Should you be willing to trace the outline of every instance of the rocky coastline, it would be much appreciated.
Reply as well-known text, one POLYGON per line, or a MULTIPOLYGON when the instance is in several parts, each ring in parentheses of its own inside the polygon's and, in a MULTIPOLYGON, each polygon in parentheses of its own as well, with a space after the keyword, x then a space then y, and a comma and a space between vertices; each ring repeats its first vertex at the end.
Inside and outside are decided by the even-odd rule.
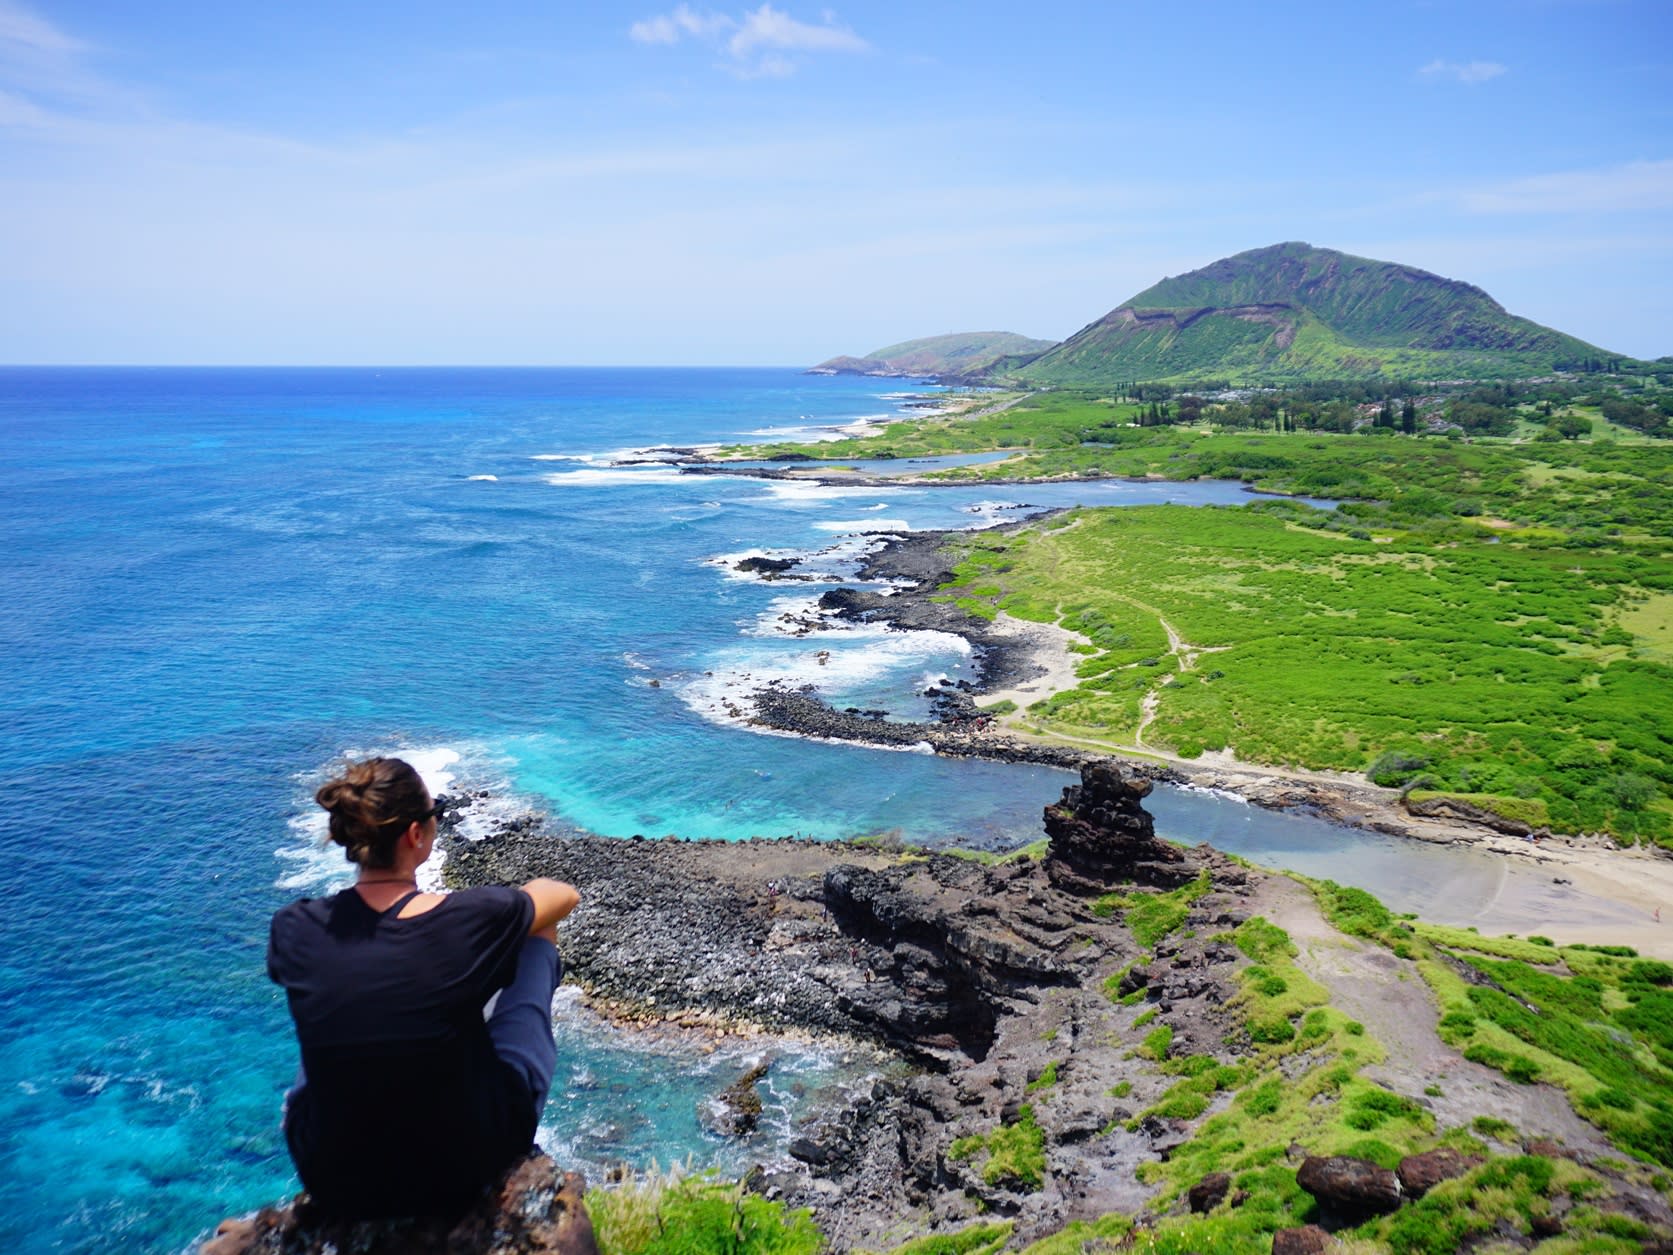
MULTIPOLYGON (((1217 1050, 1225 1030, 1220 1017, 1242 956, 1208 935, 1245 919, 1252 872, 1204 847, 1187 852, 1156 838, 1141 803, 1151 785, 1106 762, 1085 765, 1082 782, 1046 811, 1048 853, 996 863, 902 847, 784 839, 735 842, 591 838, 553 834, 532 815, 481 841, 448 841, 446 875, 457 886, 559 874, 578 886, 586 902, 561 932, 567 971, 593 1005, 629 1024, 677 1023, 839 1036, 884 1046, 911 1066, 906 1075, 881 1079, 844 1109, 824 1113, 798 1132, 782 1162, 761 1164, 749 1177, 752 1188, 794 1206, 809 1206, 837 1249, 888 1244, 931 1229, 996 1214, 1016 1219, 1019 1234, 1053 1232, 1072 1220, 1141 1207, 1149 1191, 1132 1176, 1137 1164, 1162 1156, 1182 1131, 1166 1120, 1122 1127, 1167 1080, 1109 1049, 1145 1011, 1173 1028, 1175 1040, 1217 1050), (1133 967, 1140 951, 1122 924, 1093 904, 1119 882, 1174 888, 1204 873, 1213 885, 1191 908, 1201 936, 1161 947, 1153 972, 1133 967), (1051 1186, 987 1178, 948 1152, 956 1139, 1013 1122, 1044 1075, 1055 1090, 1036 1115, 1051 1186), (1147 996, 1143 1007, 1112 1002, 1102 985, 1119 974, 1147 996), (1124 1079, 1131 1097, 1110 1097, 1124 1079)), ((747 1110, 747 1077, 728 1091, 747 1110)))
MULTIPOLYGON (((817 612, 826 619, 955 634, 970 643, 977 670, 976 681, 945 682, 931 695, 934 718, 923 721, 889 721, 881 711, 834 708, 810 687, 770 682, 751 691, 737 713, 753 726, 783 733, 897 749, 1075 769, 1112 754, 1014 735, 977 705, 978 698, 1043 674, 1029 644, 1001 626, 934 596, 953 576, 946 549, 968 532, 879 533, 880 543, 860 561, 857 580, 888 587, 837 586, 820 596, 817 612)), ((1508 825, 1497 816, 1456 806, 1409 809, 1398 792, 1342 776, 1147 758, 1122 758, 1124 771, 1153 781, 1230 792, 1266 809, 1291 810, 1392 836, 1433 841, 1483 843, 1502 835, 1524 840, 1534 835, 1525 825, 1508 825)), ((798 558, 747 558, 736 569, 769 580, 797 580, 798 558)), ((1511 853, 1530 853, 1509 845, 1511 853)))
MULTIPOLYGON (((1250 1197, 1225 1172, 1207 1171, 1182 1196, 1159 1196, 1153 1167, 1187 1152, 1203 1112, 1166 1115, 1183 1057, 1234 1068, 1263 1050, 1238 1004, 1250 960, 1232 933, 1257 916, 1331 938, 1308 894, 1283 876, 1248 867, 1203 846, 1188 850, 1158 839, 1143 803, 1152 785, 1109 759, 1082 764, 1081 781, 1044 809, 1045 853, 984 860, 883 843, 613 839, 565 834, 538 813, 498 818, 485 838, 465 840, 460 823, 486 796, 451 797, 440 822, 445 881, 454 888, 559 875, 580 887, 584 904, 559 929, 568 975, 592 1007, 630 1027, 827 1037, 871 1043, 902 1061, 843 1103, 805 1118, 779 1156, 748 1170, 744 1187, 787 1206, 809 1208, 833 1251, 889 1249, 910 1239, 1004 1219, 1017 1246, 1117 1212, 1151 1224, 1163 1216, 1238 1208, 1250 1197), (1142 934, 1121 904, 1172 891, 1166 928, 1142 934)), ((535 1154, 462 1220, 345 1226, 314 1215, 305 1197, 219 1226, 204 1255, 300 1255, 429 1251, 492 1255, 594 1251, 580 1178, 535 1154)), ((1513 1116, 1532 1153, 1603 1165, 1612 1149, 1562 1103, 1451 1057, 1391 1062, 1379 1078, 1455 1124, 1482 1110, 1513 1116), (1418 1094, 1437 1066, 1449 1072, 1447 1100, 1418 1094)), ((1275 1233, 1270 1250, 1326 1250, 1330 1231, 1397 1208, 1477 1161, 1442 1150, 1407 1156, 1397 1170, 1297 1143, 1277 1149, 1315 1200, 1316 1224, 1275 1233)), ((1332 988, 1368 1019, 1391 1014, 1409 1035, 1412 1017, 1436 1017, 1419 980, 1401 991, 1382 958, 1368 964, 1364 985, 1332 988)), ((719 1137, 743 1135, 761 1108, 755 1086, 772 1066, 771 1052, 715 1092, 707 1125, 719 1137)), ((1666 1201, 1625 1177, 1611 1177, 1612 1205, 1661 1228, 1673 1223, 1666 1201)))

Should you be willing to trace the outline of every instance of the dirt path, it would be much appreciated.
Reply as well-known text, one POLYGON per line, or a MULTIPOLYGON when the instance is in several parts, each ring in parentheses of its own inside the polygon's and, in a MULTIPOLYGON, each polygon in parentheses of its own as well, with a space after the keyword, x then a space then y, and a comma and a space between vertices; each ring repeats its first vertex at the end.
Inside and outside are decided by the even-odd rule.
POLYGON ((1365 1069, 1366 1077, 1432 1110, 1439 1129, 1461 1126, 1482 1115, 1507 1120, 1526 1136, 1552 1138, 1566 1145, 1601 1154, 1614 1153, 1599 1131, 1576 1115, 1563 1091, 1547 1084, 1521 1085, 1486 1067, 1469 1062, 1437 1036, 1438 1009, 1415 965, 1374 944, 1340 934, 1325 921, 1311 893, 1291 879, 1276 876, 1263 878, 1253 906, 1288 933, 1299 949, 1297 965, 1328 989, 1332 1006, 1366 1025, 1367 1033, 1386 1046, 1389 1060, 1365 1069), (1437 1096, 1424 1093, 1431 1086, 1443 1091, 1437 1096))

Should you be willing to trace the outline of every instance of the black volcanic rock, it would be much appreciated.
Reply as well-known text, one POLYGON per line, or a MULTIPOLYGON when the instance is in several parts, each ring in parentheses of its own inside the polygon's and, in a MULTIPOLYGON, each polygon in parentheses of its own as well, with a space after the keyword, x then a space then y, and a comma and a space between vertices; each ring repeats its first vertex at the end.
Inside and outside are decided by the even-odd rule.
POLYGON ((1367 1160, 1346 1156, 1313 1157, 1309 1156, 1297 1171, 1297 1183, 1325 1206, 1349 1218, 1358 1219, 1398 1210, 1403 1200, 1402 1186, 1396 1173, 1367 1160))
POLYGON ((560 1171, 549 1157, 537 1151, 511 1168, 498 1186, 485 1193, 477 1206, 462 1216, 353 1222, 334 1220, 319 1213, 305 1194, 288 1204, 264 1208, 250 1216, 223 1221, 199 1249, 198 1255, 598 1255, 592 1224, 583 1199, 585 1181, 578 1173, 560 1171))
POLYGON ((1125 777, 1114 761, 1105 759, 1087 763, 1081 768, 1082 784, 1065 788, 1061 802, 1045 809, 1044 822, 1051 846, 1044 862, 1047 875, 1057 887, 1080 894, 1104 893, 1115 883, 1130 881, 1162 888, 1176 888, 1194 879, 1200 870, 1197 862, 1180 849, 1155 837, 1153 819, 1140 803, 1153 789, 1149 779, 1125 777))
POLYGON ((762 556, 751 556, 742 559, 734 564, 734 570, 747 574, 756 574, 768 578, 788 572, 798 564, 799 558, 779 559, 762 556))

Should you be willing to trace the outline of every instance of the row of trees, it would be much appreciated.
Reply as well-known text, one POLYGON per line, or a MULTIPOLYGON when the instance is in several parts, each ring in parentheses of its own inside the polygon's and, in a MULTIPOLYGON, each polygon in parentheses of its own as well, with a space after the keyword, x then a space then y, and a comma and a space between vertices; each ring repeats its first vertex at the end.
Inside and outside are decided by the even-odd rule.
POLYGON ((1122 384, 1121 394, 1140 406, 1135 421, 1141 427, 1191 424, 1206 419, 1229 429, 1349 433, 1364 429, 1414 435, 1424 428, 1426 418, 1435 417, 1470 435, 1509 436, 1530 411, 1547 425, 1541 439, 1572 440, 1591 434, 1591 421, 1563 410, 1575 405, 1597 406, 1608 420, 1654 435, 1673 436, 1673 393, 1623 378, 1620 385, 1585 386, 1575 381, 1513 381, 1477 384, 1445 398, 1425 398, 1416 384, 1363 382, 1315 383, 1281 390, 1236 394, 1220 400, 1158 384, 1122 384))

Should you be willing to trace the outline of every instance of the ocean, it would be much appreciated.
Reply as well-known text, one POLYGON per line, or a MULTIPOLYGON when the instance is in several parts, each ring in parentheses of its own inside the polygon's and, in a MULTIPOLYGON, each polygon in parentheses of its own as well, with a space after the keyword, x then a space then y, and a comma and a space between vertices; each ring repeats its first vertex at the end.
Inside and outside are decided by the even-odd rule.
MULTIPOLYGON (((263 970, 267 917, 290 898, 330 891, 349 879, 338 850, 324 849, 311 791, 345 756, 394 752, 413 758, 434 788, 489 788, 500 806, 545 810, 558 823, 601 835, 854 837, 895 831, 910 841, 1012 846, 1038 837, 1040 811, 1071 778, 1059 771, 802 741, 740 729, 726 704, 767 677, 814 683, 835 703, 921 716, 926 686, 974 674, 958 637, 877 629, 792 631, 824 586, 762 582, 731 569, 741 556, 819 553, 811 566, 841 576, 876 531, 980 526, 1048 505, 1247 501, 1238 485, 1097 483, 951 489, 831 487, 622 464, 636 448, 813 436, 898 412, 908 398, 892 381, 804 376, 787 369, 134 369, 0 368, 0 525, 4 530, 0 785, 15 808, 1 838, 7 903, 0 966, 0 1250, 177 1252, 217 1221, 296 1189, 276 1119, 297 1059, 283 1002, 263 970)), ((747 1067, 750 1050, 633 1042, 591 1020, 565 993, 558 1016, 563 1055, 541 1139, 564 1163, 743 1166, 776 1153, 807 1106, 881 1065, 860 1050, 786 1046, 772 1069, 763 1133, 730 1147, 701 1131, 695 1106, 747 1067)), ((1433 857, 1303 818, 1267 815, 1228 798, 1158 792, 1161 830, 1362 883, 1433 857)), ((1456 861, 1407 879, 1467 894, 1495 873, 1456 861)))

